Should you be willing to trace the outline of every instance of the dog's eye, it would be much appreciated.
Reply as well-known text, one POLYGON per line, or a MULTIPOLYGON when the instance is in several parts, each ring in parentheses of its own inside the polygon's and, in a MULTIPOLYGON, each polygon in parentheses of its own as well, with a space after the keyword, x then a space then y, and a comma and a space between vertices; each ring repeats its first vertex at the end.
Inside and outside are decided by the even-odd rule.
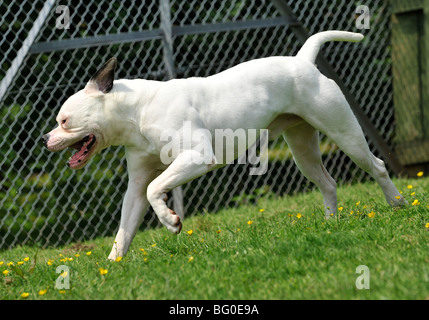
POLYGON ((67 120, 67 118, 62 120, 61 121, 61 126, 64 127, 66 126, 68 118, 67 120))

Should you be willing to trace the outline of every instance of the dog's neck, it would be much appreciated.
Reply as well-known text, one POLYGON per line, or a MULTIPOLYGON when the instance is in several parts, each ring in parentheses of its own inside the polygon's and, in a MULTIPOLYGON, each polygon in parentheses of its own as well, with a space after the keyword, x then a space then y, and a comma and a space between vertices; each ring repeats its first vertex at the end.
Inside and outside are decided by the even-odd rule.
POLYGON ((127 80, 124 79, 115 81, 112 91, 109 93, 110 98, 105 100, 104 107, 106 111, 105 114, 108 118, 108 122, 110 126, 109 130, 102 130, 110 135, 105 137, 107 143, 114 146, 121 145, 128 147, 141 147, 147 144, 147 142, 141 131, 140 125, 140 121, 146 105, 151 99, 150 93, 154 90, 141 90, 141 87, 149 85, 156 86, 158 82, 143 80, 127 80))

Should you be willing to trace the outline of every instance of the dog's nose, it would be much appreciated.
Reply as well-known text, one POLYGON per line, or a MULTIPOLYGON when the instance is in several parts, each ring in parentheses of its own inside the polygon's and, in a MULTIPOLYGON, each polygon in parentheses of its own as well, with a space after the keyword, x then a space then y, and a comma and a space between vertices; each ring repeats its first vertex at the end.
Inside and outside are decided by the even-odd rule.
POLYGON ((45 146, 47 146, 47 143, 50 137, 50 135, 48 134, 46 134, 42 136, 42 140, 45 146))

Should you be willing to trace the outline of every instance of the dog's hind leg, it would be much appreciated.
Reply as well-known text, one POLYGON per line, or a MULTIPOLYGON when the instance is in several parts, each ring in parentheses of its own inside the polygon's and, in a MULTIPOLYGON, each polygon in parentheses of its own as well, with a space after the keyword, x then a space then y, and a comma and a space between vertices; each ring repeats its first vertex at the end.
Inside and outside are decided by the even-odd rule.
POLYGON ((164 199, 165 194, 173 189, 206 173, 216 168, 216 162, 213 155, 205 156, 199 151, 193 150, 186 150, 181 152, 165 171, 160 174, 157 178, 152 181, 148 187, 147 194, 148 199, 157 216, 163 225, 171 232, 176 233, 180 233, 182 227, 181 220, 184 217, 179 217, 174 211, 168 208, 164 199), (210 163, 207 163, 207 159, 210 159, 210 163))
POLYGON ((291 150, 296 164, 305 177, 319 187, 324 199, 325 215, 328 217, 336 212, 337 204, 336 183, 327 171, 322 162, 319 144, 319 132, 310 125, 304 122, 286 130, 283 135, 291 150))
POLYGON ((381 188, 389 205, 396 207, 407 204, 407 202, 394 185, 390 178, 387 170, 383 161, 372 154, 367 144, 366 140, 362 131, 360 133, 356 132, 344 134, 335 133, 330 135, 329 130, 325 132, 338 146, 344 153, 362 169, 372 176, 381 188))
POLYGON ((371 152, 369 148, 363 132, 356 118, 350 108, 345 98, 336 84, 331 80, 325 79, 320 80, 321 87, 319 96, 313 101, 311 111, 301 117, 315 128, 324 133, 337 144, 340 149, 353 161, 362 169, 368 173, 377 181, 384 193, 386 199, 389 204, 393 206, 400 206, 407 203, 403 197, 398 191, 392 182, 387 171, 383 161, 375 157, 371 152))

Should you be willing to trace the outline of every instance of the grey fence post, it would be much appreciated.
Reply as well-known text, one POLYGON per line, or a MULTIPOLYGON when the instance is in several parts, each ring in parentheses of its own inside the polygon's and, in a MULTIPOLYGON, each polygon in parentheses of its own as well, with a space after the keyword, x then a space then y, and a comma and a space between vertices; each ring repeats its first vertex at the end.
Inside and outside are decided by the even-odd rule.
POLYGON ((166 75, 168 79, 172 79, 176 77, 175 71, 173 53, 172 28, 171 17, 170 0, 160 0, 161 29, 163 33, 163 57, 166 71, 166 75))
MULTIPOLYGON (((161 29, 163 33, 163 58, 165 66, 166 75, 167 79, 172 79, 176 77, 174 62, 173 51, 172 30, 171 15, 170 0, 160 0, 161 29)), ((183 192, 182 185, 172 190, 173 198, 173 206, 174 210, 180 217, 184 217, 183 192)))
POLYGON ((27 56, 28 52, 46 19, 56 0, 46 0, 44 5, 37 18, 17 54, 6 74, 2 80, 0 84, 0 100, 1 102, 6 93, 9 87, 20 67, 25 57, 27 56))

